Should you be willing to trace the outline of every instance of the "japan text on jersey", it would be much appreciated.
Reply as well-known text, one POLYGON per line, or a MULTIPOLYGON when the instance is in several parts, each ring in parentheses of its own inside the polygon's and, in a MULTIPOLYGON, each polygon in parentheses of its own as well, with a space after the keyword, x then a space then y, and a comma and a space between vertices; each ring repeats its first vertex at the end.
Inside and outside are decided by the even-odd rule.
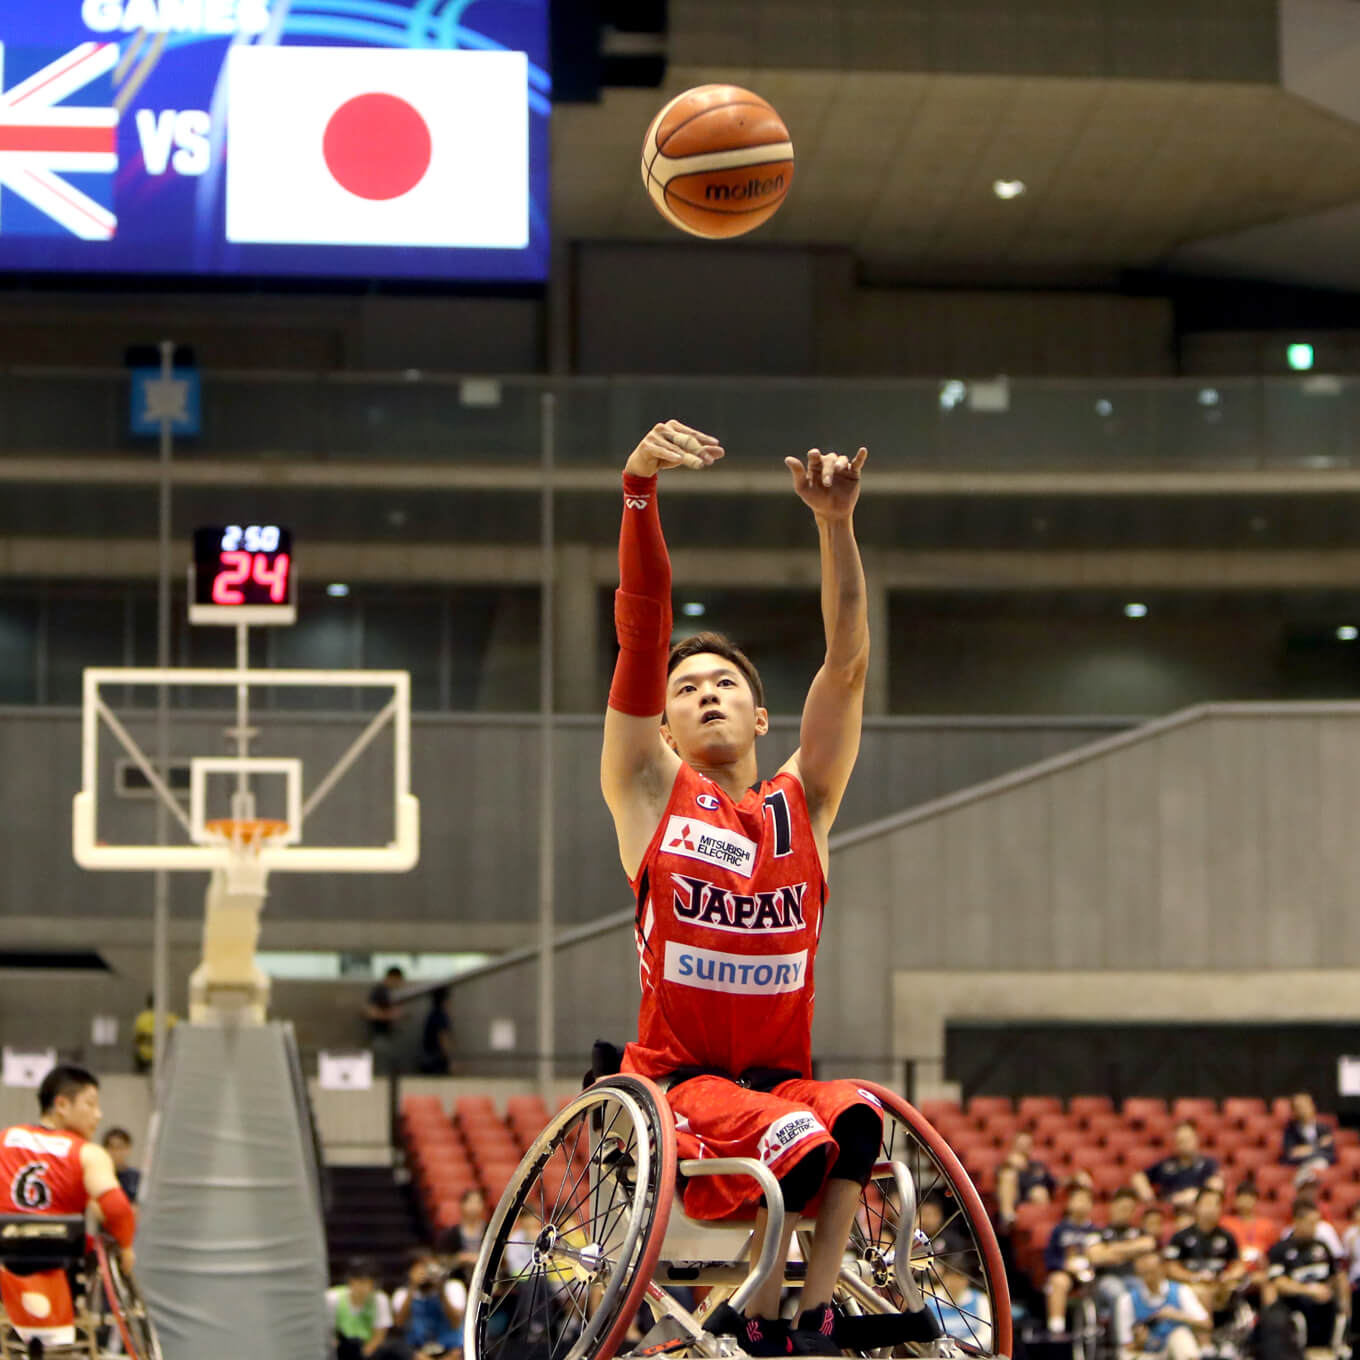
POLYGON ((120 59, 117 44, 88 42, 66 51, 18 48, 0 44, 0 235, 72 235, 85 240, 110 240, 117 229, 113 206, 113 176, 118 164, 117 143, 118 109, 113 106, 111 76, 120 59))

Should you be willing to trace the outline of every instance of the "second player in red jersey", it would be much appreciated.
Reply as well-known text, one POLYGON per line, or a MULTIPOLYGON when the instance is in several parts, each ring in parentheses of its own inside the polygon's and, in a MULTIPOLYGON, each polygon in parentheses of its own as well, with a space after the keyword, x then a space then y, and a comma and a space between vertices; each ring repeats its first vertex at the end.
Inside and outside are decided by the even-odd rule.
MULTIPOLYGON (((717 439, 670 420, 646 434, 625 466, 616 626, 620 646, 605 724, 601 775, 625 870, 634 889, 642 997, 638 1039, 626 1048, 623 1068, 654 1078, 666 1089, 682 1156, 758 1157, 778 1179, 786 1212, 781 1265, 800 1211, 821 1196, 798 1317, 792 1330, 779 1318, 782 1267, 751 1298, 740 1342, 749 1355, 837 1354, 831 1295, 861 1192, 879 1151, 882 1113, 876 1100, 849 1082, 813 1082, 810 1049, 815 955, 827 900, 828 835, 858 753, 868 646, 865 584, 851 522, 866 452, 847 458, 811 450, 806 461, 786 459, 796 494, 813 510, 820 543, 826 656, 805 701, 799 748, 770 781, 759 781, 755 742, 769 730, 760 677, 748 657, 720 634, 702 633, 671 648, 670 566, 657 514, 657 472, 680 466, 702 471, 725 455, 717 439)), ((754 1206, 760 1194, 749 1177, 694 1177, 685 1188, 685 1209, 700 1218, 724 1218, 754 1206)), ((765 1235, 764 1214, 757 1216, 757 1240, 765 1235)))

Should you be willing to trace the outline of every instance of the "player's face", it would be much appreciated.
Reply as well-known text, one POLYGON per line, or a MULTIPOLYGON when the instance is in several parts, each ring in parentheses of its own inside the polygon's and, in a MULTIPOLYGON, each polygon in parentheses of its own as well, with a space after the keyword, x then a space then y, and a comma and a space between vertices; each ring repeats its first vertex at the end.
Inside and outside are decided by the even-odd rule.
POLYGON ((57 1125, 66 1130, 74 1132, 87 1139, 91 1139, 102 1120, 98 1088, 90 1086, 82 1088, 75 1096, 59 1096, 54 1103, 53 1112, 57 1125))
POLYGON ((1138 1258, 1135 1264, 1136 1274, 1145 1285, 1154 1290, 1159 1288, 1163 1279, 1161 1260, 1157 1254, 1148 1252, 1138 1258))
POLYGON ((1207 1231, 1217 1225, 1220 1217, 1221 1203, 1217 1195, 1205 1193, 1196 1201, 1195 1216, 1196 1223, 1202 1230, 1207 1231))
POLYGON ((701 653, 684 659, 668 678, 665 719, 663 733, 682 759, 718 764, 727 763, 745 755, 757 736, 768 730, 768 711, 755 705, 749 682, 731 661, 715 654, 701 653))

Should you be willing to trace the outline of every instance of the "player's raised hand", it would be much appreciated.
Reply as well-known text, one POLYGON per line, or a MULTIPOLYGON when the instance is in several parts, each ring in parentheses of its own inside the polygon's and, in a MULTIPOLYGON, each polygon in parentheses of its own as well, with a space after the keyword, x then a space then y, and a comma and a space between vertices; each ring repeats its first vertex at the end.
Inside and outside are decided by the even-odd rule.
POLYGON ((697 470, 707 467, 724 456, 725 451, 717 439, 675 420, 669 420, 653 426, 629 456, 624 470, 633 475, 648 477, 668 468, 681 467, 697 470))
POLYGON ((861 446, 853 460, 834 452, 823 453, 816 449, 809 450, 806 467, 797 457, 787 457, 784 462, 791 472, 795 493, 819 516, 826 519, 844 519, 850 517, 859 496, 861 481, 861 471, 867 458, 867 449, 861 446))

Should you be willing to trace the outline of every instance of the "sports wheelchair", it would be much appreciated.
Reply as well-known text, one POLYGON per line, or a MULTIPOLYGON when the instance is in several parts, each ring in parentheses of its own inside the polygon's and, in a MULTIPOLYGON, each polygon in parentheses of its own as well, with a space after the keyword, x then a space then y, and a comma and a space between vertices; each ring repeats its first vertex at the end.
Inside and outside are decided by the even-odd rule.
MULTIPOLYGON (((613 1074, 595 1081, 552 1118, 521 1160, 487 1227, 471 1282, 464 1327, 464 1360, 608 1360, 618 1352, 638 1359, 665 1354, 723 1357, 743 1355, 732 1322, 772 1271, 785 1216, 777 1180, 761 1162, 748 1158, 677 1160, 674 1119, 659 1086, 636 1075, 613 1074), (752 1222, 702 1222, 686 1217, 677 1192, 684 1179, 712 1174, 749 1176, 758 1183, 770 1219, 761 1252, 751 1261, 752 1222), (697 1305, 685 1302, 697 1288, 708 1291, 697 1305), (640 1314, 652 1324, 641 1336, 640 1314)), ((864 1192, 836 1286, 837 1342, 847 1354, 887 1356, 1011 1355, 1011 1311, 1004 1266, 990 1221, 964 1168, 933 1126, 904 1099, 882 1086, 863 1081, 860 1088, 882 1103, 884 1119, 880 1156, 864 1192), (919 1228, 918 1207, 929 1196, 943 1209, 943 1220, 929 1237, 919 1228)), ((805 1260, 810 1246, 815 1203, 799 1223, 795 1239, 805 1260)), ((801 1261, 788 1262, 784 1283, 797 1287, 804 1273, 801 1261)))
POLYGON ((162 1354, 153 1325, 134 1281, 122 1270, 118 1247, 100 1235, 88 1240, 84 1216, 44 1216, 32 1214, 0 1215, 0 1265, 18 1275, 53 1270, 65 1270, 71 1287, 75 1311, 75 1343, 68 1345, 43 1345, 22 1339, 0 1311, 0 1360, 26 1360, 40 1356, 48 1360, 103 1360, 114 1355, 123 1360, 161 1360, 162 1354), (121 1351, 115 1347, 114 1336, 121 1342, 121 1351))

